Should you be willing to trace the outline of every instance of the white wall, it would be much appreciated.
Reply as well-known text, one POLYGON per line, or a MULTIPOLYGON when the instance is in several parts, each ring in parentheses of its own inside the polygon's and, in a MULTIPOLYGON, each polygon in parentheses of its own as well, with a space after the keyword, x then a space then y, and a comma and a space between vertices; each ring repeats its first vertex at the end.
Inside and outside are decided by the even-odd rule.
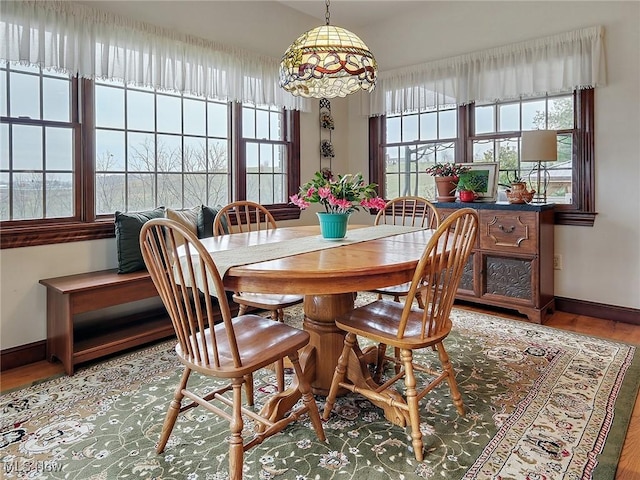
MULTIPOLYGON (((412 2, 409 12, 357 31, 375 54, 381 69, 403 66, 597 24, 605 25, 608 85, 596 91, 596 208, 599 213, 593 228, 556 226, 556 251, 563 255, 564 269, 556 274, 556 295, 606 304, 640 308, 640 197, 636 192, 640 179, 640 2, 412 2)), ((117 263, 114 239, 0 250, 0 350, 46 339, 45 290, 37 281, 44 278, 114 267, 117 263)), ((279 58, 292 40, 305 30, 323 23, 272 2, 84 2, 92 6, 113 10, 166 27, 179 29, 215 40, 237 45, 279 58), (243 29, 236 26, 239 16, 243 22, 243 29)), ((339 173, 358 172, 368 173, 368 130, 366 118, 360 116, 360 94, 331 101, 337 129, 333 135, 335 149, 334 170, 339 173)), ((302 179, 308 179, 320 164, 319 147, 318 109, 314 102, 314 111, 302 114, 302 179)), ((314 211, 305 211, 301 223, 315 222, 314 211)), ((372 218, 361 213, 351 221, 368 224, 372 218)))

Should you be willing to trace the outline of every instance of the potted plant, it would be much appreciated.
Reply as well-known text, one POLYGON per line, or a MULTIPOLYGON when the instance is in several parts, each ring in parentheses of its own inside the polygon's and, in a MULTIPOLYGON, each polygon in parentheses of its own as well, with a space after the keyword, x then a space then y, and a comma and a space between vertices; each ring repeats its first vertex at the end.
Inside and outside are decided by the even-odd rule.
POLYGON ((465 202, 473 202, 477 197, 477 192, 480 191, 486 190, 486 178, 468 173, 467 174, 461 175, 458 182, 457 187, 459 194, 460 201, 465 202))
POLYGON ((506 186, 505 193, 510 204, 518 204, 529 203, 532 201, 535 190, 528 191, 524 179, 519 175, 517 171, 514 171, 513 179, 508 171, 507 173, 507 178, 511 184, 502 186, 506 186))
POLYGON ((330 169, 324 169, 315 173, 313 179, 300 187, 299 193, 291 196, 289 201, 303 210, 309 207, 311 203, 320 203, 326 211, 317 213, 320 222, 322 234, 324 238, 339 239, 345 236, 348 219, 351 213, 362 207, 369 210, 374 209, 378 210, 384 208, 386 201, 377 195, 376 190, 377 184, 372 183, 366 184, 361 173, 340 175, 335 179, 330 169))
POLYGON ((427 173, 435 177, 435 180, 437 192, 436 200, 440 202, 451 202, 455 201, 455 194, 460 174, 468 172, 470 168, 460 164, 452 163, 437 163, 425 169, 427 173))

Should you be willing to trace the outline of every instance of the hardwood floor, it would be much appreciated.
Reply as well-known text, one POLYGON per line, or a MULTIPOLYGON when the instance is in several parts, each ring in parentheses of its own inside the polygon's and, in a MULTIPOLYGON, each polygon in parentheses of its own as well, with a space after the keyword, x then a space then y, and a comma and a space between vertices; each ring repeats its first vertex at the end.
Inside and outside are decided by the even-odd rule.
MULTIPOLYGON (((546 321, 545 325, 565 330, 633 344, 640 346, 640 326, 562 312, 557 312, 546 321)), ((640 478, 640 396, 635 400, 635 405, 618 466, 615 480, 636 480, 640 478)), ((60 363, 53 364, 43 361, 3 372, 0 376, 0 390, 5 391, 28 385, 34 382, 65 373, 60 363)), ((498 314, 507 318, 522 319, 522 317, 505 312, 490 311, 466 305, 459 305, 459 307, 492 314, 498 314)))

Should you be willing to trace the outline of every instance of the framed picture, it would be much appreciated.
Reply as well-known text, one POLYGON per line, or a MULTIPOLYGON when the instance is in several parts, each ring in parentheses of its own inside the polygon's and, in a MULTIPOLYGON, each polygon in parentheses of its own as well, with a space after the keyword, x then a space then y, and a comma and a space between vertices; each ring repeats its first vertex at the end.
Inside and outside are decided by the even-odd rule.
POLYGON ((477 196, 475 201, 486 202, 495 202, 497 198, 498 175, 499 167, 499 162, 476 162, 463 164, 464 166, 469 167, 469 171, 460 175, 460 180, 473 178, 472 183, 477 186, 474 189, 477 196))

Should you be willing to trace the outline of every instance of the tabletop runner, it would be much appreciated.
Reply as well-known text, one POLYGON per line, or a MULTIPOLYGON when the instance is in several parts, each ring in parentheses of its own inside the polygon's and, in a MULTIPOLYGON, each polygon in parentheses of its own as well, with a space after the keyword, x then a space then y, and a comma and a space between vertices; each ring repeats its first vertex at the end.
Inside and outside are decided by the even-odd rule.
MULTIPOLYGON (((222 279, 227 271, 232 267, 262 262, 315 251, 339 247, 401 234, 422 230, 425 228, 391 225, 380 225, 355 229, 347 231, 347 237, 338 241, 330 241, 323 238, 319 235, 313 235, 264 244, 247 246, 220 251, 210 253, 222 279)), ((186 257, 181 257, 182 268, 186 268, 186 257)), ((213 295, 214 291, 209 293, 213 295)))

